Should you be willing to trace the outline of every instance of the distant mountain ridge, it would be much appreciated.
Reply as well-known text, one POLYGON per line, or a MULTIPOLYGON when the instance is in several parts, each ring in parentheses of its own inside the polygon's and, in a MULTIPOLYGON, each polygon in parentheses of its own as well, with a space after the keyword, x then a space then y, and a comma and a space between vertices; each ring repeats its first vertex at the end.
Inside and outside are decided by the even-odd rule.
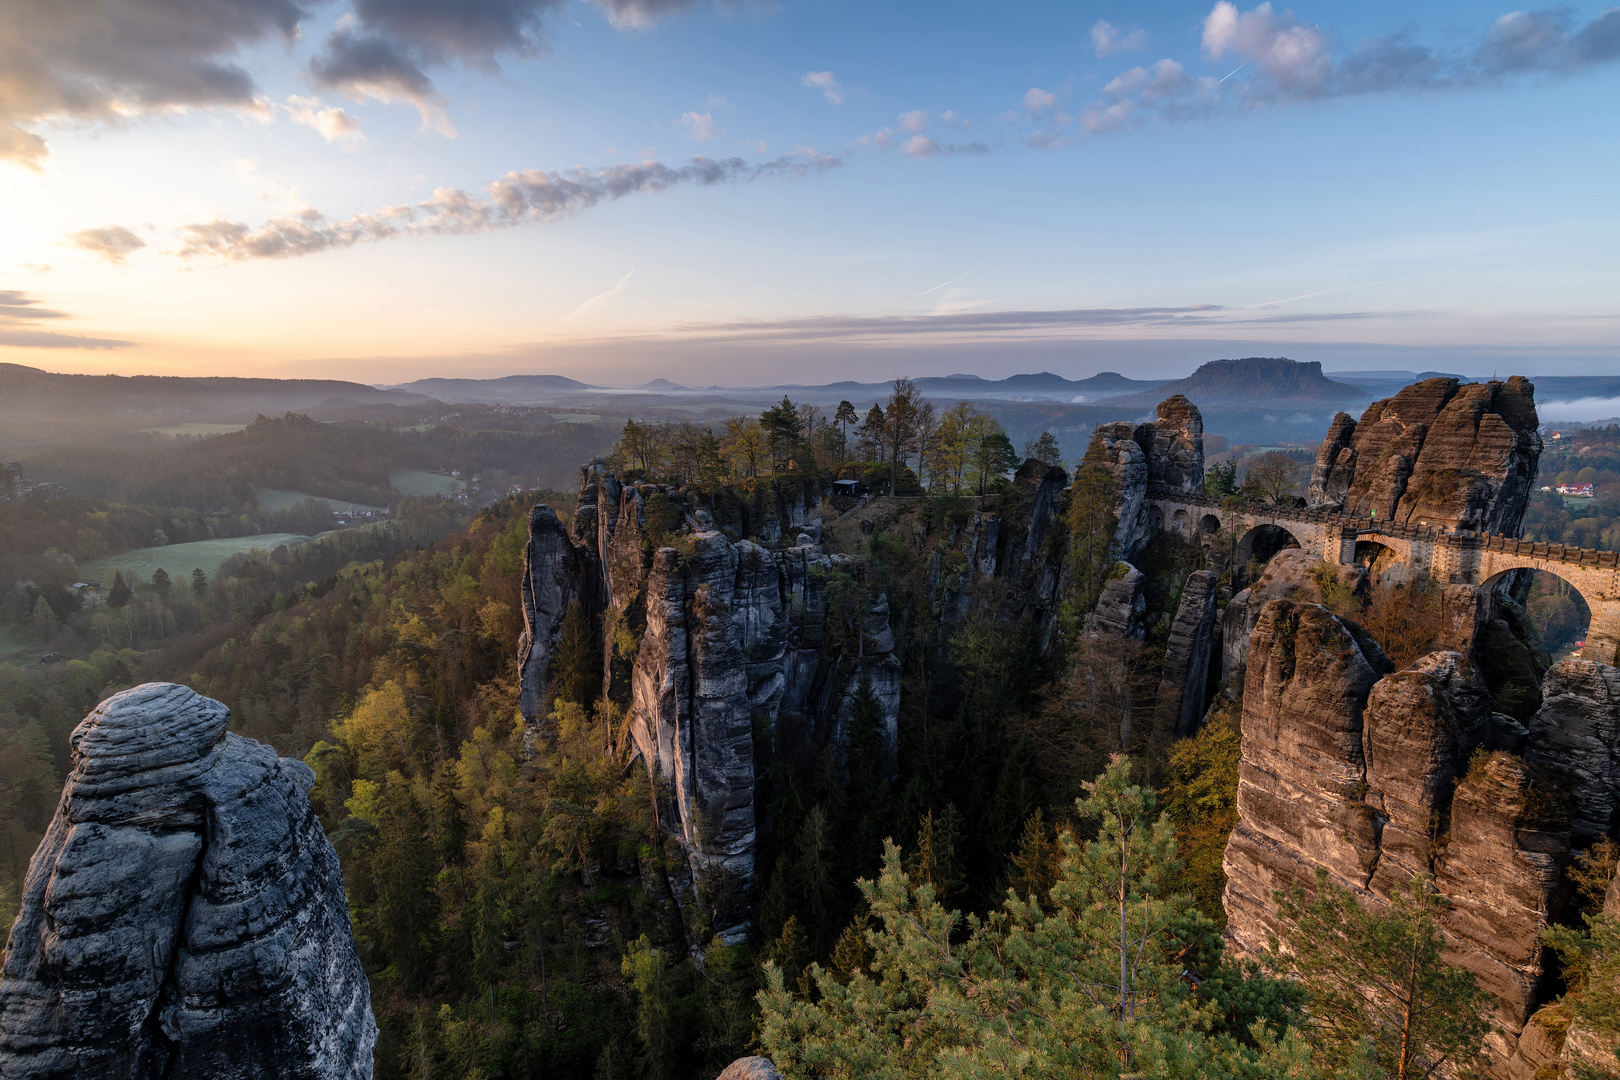
POLYGON ((340 380, 219 377, 89 375, 56 373, 16 364, 0 363, 0 417, 36 421, 94 413, 148 417, 154 420, 169 418, 205 419, 262 412, 270 414, 354 405, 389 404, 402 405, 419 404, 426 399, 411 393, 340 380))

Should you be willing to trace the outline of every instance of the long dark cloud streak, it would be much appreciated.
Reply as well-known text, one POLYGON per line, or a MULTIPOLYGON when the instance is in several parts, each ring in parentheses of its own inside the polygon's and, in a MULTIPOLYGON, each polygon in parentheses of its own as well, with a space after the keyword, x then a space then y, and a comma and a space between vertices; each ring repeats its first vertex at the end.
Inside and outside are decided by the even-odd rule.
POLYGON ((39 302, 31 296, 18 290, 0 290, 0 347, 65 348, 106 349, 128 347, 132 342, 110 339, 101 339, 37 329, 35 324, 46 321, 71 318, 64 312, 38 306, 39 302))
POLYGON ((430 199, 331 222, 313 209, 295 217, 272 219, 256 230, 245 224, 218 220, 181 226, 179 254, 185 257, 209 256, 230 260, 294 257, 406 236, 471 234, 558 220, 631 195, 657 193, 681 186, 707 187, 766 178, 797 178, 839 167, 843 160, 806 149, 763 162, 750 163, 740 158, 716 159, 696 157, 684 166, 672 167, 655 161, 616 165, 595 171, 579 170, 559 172, 534 169, 510 172, 486 186, 483 198, 452 188, 439 188, 430 199))

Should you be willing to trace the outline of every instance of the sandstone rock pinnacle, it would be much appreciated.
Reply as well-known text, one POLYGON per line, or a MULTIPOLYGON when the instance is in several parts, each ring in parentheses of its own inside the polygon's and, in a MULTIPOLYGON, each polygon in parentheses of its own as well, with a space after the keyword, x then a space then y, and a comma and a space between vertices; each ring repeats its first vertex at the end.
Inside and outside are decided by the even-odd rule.
POLYGON ((367 981, 354 948, 339 862, 307 798, 314 776, 308 767, 227 730, 227 707, 177 684, 150 682, 106 699, 72 734, 72 768, 54 818, 29 867, 0 978, 0 1075, 6 1078, 236 1080, 362 1080, 370 1077, 376 1034, 367 981))

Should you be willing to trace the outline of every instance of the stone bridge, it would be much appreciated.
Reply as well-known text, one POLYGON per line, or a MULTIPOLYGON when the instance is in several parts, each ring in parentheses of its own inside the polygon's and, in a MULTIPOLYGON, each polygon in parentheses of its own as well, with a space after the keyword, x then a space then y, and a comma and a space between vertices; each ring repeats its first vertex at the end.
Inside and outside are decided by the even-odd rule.
POLYGON ((1235 562, 1247 562, 1268 525, 1284 531, 1303 549, 1317 554, 1329 563, 1371 562, 1375 556, 1405 564, 1411 573, 1423 573, 1440 583, 1493 587, 1508 570, 1535 569, 1556 575, 1577 590, 1592 614, 1582 658, 1612 665, 1620 664, 1620 554, 1544 543, 1533 543, 1495 534, 1456 530, 1441 524, 1380 522, 1326 511, 1290 508, 1234 499, 1221 499, 1171 488, 1153 488, 1147 495, 1148 524, 1153 531, 1170 530, 1191 541, 1226 530, 1236 537, 1235 562))

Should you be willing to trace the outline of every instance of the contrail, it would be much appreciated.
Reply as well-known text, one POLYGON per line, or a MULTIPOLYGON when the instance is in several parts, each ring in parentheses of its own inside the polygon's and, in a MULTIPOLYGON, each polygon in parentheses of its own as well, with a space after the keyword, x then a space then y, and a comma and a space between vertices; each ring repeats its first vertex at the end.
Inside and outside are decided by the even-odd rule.
POLYGON ((1236 69, 1232 72, 1217 82, 1219 83, 1223 83, 1242 70, 1246 67, 1249 66, 1249 62, 1244 63, 1246 64, 1241 65, 1236 69))
MULTIPOLYGON (((955 278, 915 295, 919 298, 933 292, 962 280, 973 272, 973 269, 970 270, 955 278)), ((987 262, 991 261, 1005 248, 999 248, 983 261, 987 262)))

